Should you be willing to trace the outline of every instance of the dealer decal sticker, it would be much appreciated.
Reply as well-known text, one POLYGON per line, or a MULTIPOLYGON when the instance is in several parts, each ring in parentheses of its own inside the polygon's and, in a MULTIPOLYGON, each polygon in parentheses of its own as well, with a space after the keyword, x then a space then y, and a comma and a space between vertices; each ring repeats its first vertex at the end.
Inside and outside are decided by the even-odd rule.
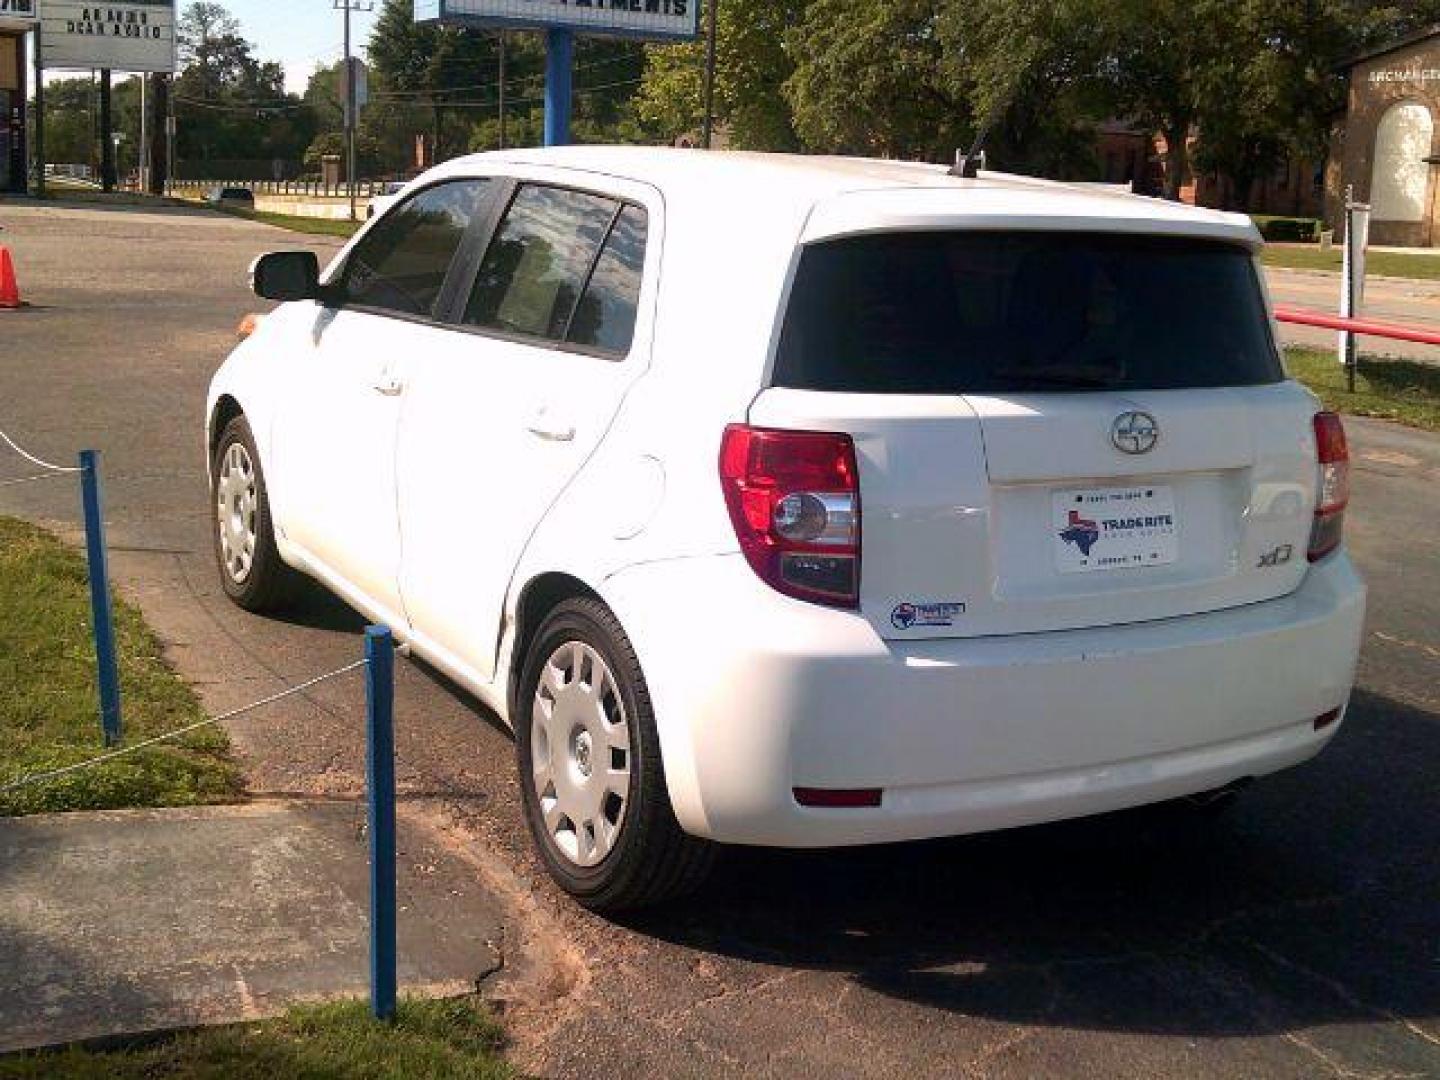
POLYGON ((899 630, 912 630, 924 628, 949 627, 954 625, 956 620, 966 613, 967 605, 962 602, 920 603, 907 603, 897 605, 891 615, 892 625, 899 630))

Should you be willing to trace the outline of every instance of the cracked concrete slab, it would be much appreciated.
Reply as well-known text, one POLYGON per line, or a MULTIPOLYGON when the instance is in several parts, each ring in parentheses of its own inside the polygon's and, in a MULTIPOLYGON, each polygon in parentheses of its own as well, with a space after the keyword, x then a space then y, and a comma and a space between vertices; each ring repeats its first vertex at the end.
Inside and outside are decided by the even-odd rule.
MULTIPOLYGON (((302 1001, 368 994, 368 851, 363 804, 338 801, 266 801, 238 807, 92 813, 0 820, 0 1052, 183 1027, 259 1019, 302 1001)), ((431 995, 467 993, 503 966, 501 909, 468 865, 416 821, 402 818, 398 837, 399 975, 402 992, 431 995)))

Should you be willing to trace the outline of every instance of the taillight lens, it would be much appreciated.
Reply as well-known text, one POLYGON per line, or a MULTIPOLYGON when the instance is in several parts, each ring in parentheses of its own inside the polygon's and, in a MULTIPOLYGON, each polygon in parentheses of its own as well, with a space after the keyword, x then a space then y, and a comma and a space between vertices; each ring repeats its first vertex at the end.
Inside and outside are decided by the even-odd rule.
POLYGON ((778 591, 800 599, 841 607, 858 606, 861 532, 858 474, 854 444, 848 434, 762 429, 735 424, 725 430, 720 459, 720 473, 726 504, 742 550, 756 574, 778 591))
POLYGON ((1316 562, 1335 550, 1342 544, 1345 513, 1350 495, 1350 461, 1347 439, 1341 419, 1336 413, 1322 412, 1313 417, 1318 456, 1318 496, 1309 549, 1309 561, 1316 562))

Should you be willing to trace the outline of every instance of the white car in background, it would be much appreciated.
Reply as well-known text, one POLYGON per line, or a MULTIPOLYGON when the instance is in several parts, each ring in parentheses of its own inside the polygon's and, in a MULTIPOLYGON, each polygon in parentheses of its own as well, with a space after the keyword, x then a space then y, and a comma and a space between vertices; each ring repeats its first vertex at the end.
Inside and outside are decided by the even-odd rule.
POLYGON ((378 193, 372 195, 367 207, 367 220, 372 219, 386 212, 398 201, 400 195, 407 186, 407 182, 388 182, 382 185, 378 193))
POLYGON ((595 909, 632 908, 697 886, 718 843, 796 847, 855 845, 995 830, 1188 797, 1221 801, 1245 783, 1312 758, 1336 734, 1352 688, 1366 593, 1341 542, 1350 468, 1341 422, 1284 372, 1255 259, 1261 239, 1246 218, 1037 180, 886 162, 615 148, 574 148, 474 156, 435 169, 350 243, 321 278, 313 253, 270 254, 253 268, 257 293, 284 302, 216 374, 207 411, 217 553, 227 594, 251 611, 283 605, 300 572, 316 578, 465 686, 513 727, 527 823, 558 884, 595 909))

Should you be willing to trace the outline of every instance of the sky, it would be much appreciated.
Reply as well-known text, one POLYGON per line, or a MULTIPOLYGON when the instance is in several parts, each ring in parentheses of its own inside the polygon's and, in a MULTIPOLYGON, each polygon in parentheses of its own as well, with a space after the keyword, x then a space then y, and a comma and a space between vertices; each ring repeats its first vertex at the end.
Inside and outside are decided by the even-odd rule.
MULTIPOLYGON (((288 90, 302 94, 316 65, 333 63, 343 57, 343 12, 335 7, 336 0, 219 0, 242 23, 242 32, 255 48, 256 57, 263 60, 279 60, 286 68, 288 90)), ((361 54, 377 15, 357 11, 351 15, 357 53, 361 54)))

